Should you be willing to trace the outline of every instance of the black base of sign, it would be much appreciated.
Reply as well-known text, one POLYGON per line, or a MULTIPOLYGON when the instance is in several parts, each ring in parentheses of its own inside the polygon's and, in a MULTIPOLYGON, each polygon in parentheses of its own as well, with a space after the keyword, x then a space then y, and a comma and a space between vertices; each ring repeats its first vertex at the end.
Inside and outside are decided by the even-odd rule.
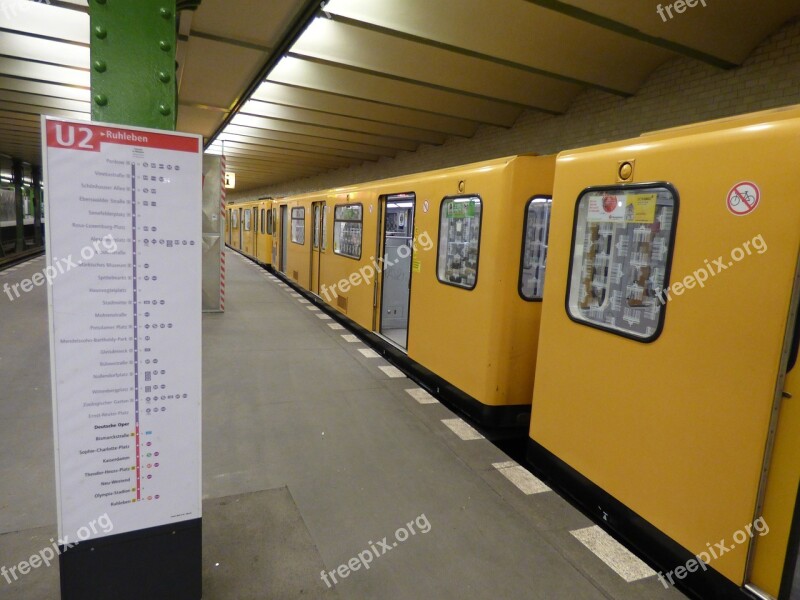
POLYGON ((202 519, 195 519, 170 525, 135 531, 84 542, 67 549, 60 547, 62 553, 59 558, 62 600, 199 600, 202 596, 202 519))

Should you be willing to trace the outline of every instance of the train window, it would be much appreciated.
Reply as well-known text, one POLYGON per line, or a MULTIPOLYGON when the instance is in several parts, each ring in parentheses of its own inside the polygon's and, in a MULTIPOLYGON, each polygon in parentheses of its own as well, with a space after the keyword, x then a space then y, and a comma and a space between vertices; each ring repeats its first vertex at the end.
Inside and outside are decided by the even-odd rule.
POLYGON ((437 262, 437 276, 440 282, 471 290, 476 286, 477 280, 482 210, 482 199, 477 196, 464 196, 443 198, 440 208, 439 247, 437 262))
POLYGON ((668 184, 647 184, 587 189, 580 196, 576 206, 567 300, 567 312, 572 320, 644 342, 654 341, 660 333, 663 324, 678 207, 678 193, 668 184))
POLYGON ((521 297, 525 300, 532 301, 541 301, 546 271, 547 251, 552 200, 552 196, 535 196, 527 203, 525 211, 519 285, 518 289, 521 297))
POLYGON ((244 230, 246 231, 250 231, 251 227, 251 209, 245 209, 243 215, 243 220, 244 230))
POLYGON ((266 232, 266 209, 262 208, 260 211, 260 224, 261 234, 265 234, 266 232))
POLYGON ((298 244, 304 244, 305 240, 305 209, 302 207, 296 207, 291 210, 292 229, 291 227, 291 241, 298 244))
POLYGON ((361 204, 337 205, 334 210, 334 235, 333 244, 335 253, 355 259, 360 259, 362 250, 363 208, 361 204))
POLYGON ((273 226, 274 228, 273 217, 274 211, 270 209, 267 209, 267 219, 266 223, 267 231, 268 236, 273 234, 273 226))
POLYGON ((314 204, 313 209, 313 227, 312 238, 313 248, 318 249, 320 245, 320 204, 314 204))
POLYGON ((324 251, 327 249, 327 225, 328 205, 324 205, 322 211, 322 220, 321 245, 321 250, 324 251))
POLYGON ((231 223, 233 228, 238 228, 239 224, 238 223, 238 210, 232 210, 231 213, 231 223))
POLYGON ((277 231, 278 220, 277 213, 277 208, 273 208, 272 211, 272 218, 273 233, 274 235, 277 231))

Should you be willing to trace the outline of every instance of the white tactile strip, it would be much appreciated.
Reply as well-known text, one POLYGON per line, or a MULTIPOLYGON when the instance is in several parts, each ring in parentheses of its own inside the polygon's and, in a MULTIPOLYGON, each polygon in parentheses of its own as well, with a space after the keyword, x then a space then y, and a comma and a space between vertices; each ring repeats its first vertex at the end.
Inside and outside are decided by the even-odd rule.
POLYGON ((317 317, 322 320, 332 320, 332 319, 329 315, 320 312, 319 314, 316 314, 317 317))
POLYGON ((343 330, 344 328, 344 326, 338 323, 329 323, 328 325, 331 329, 336 330, 343 330))
POLYGON ((299 299, 298 297, 298 302, 302 304, 310 304, 310 301, 305 299, 301 297, 299 299))
POLYGON ((357 336, 352 334, 342 334, 341 337, 346 341, 349 343, 355 343, 359 342, 359 340, 357 336))
POLYGON ((381 356, 374 351, 374 350, 367 348, 358 348, 359 351, 364 357, 369 358, 378 358, 381 356))
POLYGON ((421 388, 412 388, 404 390, 420 404, 437 404, 440 402, 437 400, 426 391, 421 388))
POLYGON ((404 378, 405 374, 394 366, 388 365, 390 366, 379 366, 379 369, 386 375, 391 378, 404 378))
POLYGON ((318 307, 314 306, 309 306, 306 308, 310 311, 316 312, 320 310, 318 307))
POLYGON ((628 583, 656 575, 655 571, 633 554, 596 524, 590 527, 572 531, 570 533, 628 583))
POLYGON ((465 441, 484 439, 484 437, 466 422, 459 418, 454 418, 450 419, 443 419, 441 422, 457 435, 461 439, 465 441))
POLYGON ((493 463, 492 466, 496 469, 521 491, 526 495, 531 495, 551 491, 549 487, 520 465, 513 461, 505 461, 507 462, 493 463))

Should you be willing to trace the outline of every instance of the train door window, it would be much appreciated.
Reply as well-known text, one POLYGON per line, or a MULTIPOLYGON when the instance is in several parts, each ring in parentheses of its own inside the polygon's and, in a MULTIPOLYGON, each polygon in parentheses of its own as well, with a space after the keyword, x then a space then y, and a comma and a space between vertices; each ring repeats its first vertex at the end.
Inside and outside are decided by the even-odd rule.
POLYGON ((304 207, 296 207, 291 209, 291 219, 292 223, 291 232, 291 241, 298 244, 304 244, 305 240, 305 211, 304 207))
POLYGON ((266 232, 266 209, 262 208, 260 211, 260 222, 261 234, 265 234, 266 232))
POLYGON ((669 300, 668 285, 678 209, 678 193, 668 184, 589 188, 580 195, 576 206, 566 310, 572 320, 644 342, 656 340, 663 326, 665 304, 669 300))
POLYGON ((546 270, 547 253, 552 197, 548 196, 538 196, 531 199, 526 205, 523 232, 523 242, 520 271, 519 288, 520 295, 524 300, 537 301, 542 299, 546 270))
POLYGON ((238 211, 234 209, 234 210, 231 211, 231 222, 232 228, 237 228, 239 227, 238 218, 238 211))
POLYGON ((321 250, 324 251, 327 249, 327 226, 328 206, 326 205, 322 207, 321 239, 321 250))
POLYGON ((251 209, 245 209, 244 212, 244 220, 243 218, 244 224, 244 230, 246 231, 250 231, 251 227, 251 209))
POLYGON ((313 224, 312 241, 314 250, 320 248, 320 237, 321 219, 320 217, 321 207, 319 203, 315 203, 313 207, 313 224))
POLYGON ((440 209, 439 246, 437 261, 437 276, 440 282, 470 290, 475 288, 477 281, 482 209, 482 200, 479 196, 444 197, 440 209))
POLYGON ((334 237, 333 241, 335 253, 355 259, 360 259, 362 250, 363 208, 361 204, 337 205, 334 210, 334 237))

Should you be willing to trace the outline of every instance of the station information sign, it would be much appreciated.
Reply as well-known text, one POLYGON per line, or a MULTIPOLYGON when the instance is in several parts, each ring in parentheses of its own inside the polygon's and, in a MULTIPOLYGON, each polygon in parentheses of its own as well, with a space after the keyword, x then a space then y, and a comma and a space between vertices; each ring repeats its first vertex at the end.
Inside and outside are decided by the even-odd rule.
POLYGON ((201 518, 201 263, 202 141, 199 136, 44 117, 42 123, 46 216, 47 266, 43 273, 48 286, 59 536, 68 543, 201 518))

